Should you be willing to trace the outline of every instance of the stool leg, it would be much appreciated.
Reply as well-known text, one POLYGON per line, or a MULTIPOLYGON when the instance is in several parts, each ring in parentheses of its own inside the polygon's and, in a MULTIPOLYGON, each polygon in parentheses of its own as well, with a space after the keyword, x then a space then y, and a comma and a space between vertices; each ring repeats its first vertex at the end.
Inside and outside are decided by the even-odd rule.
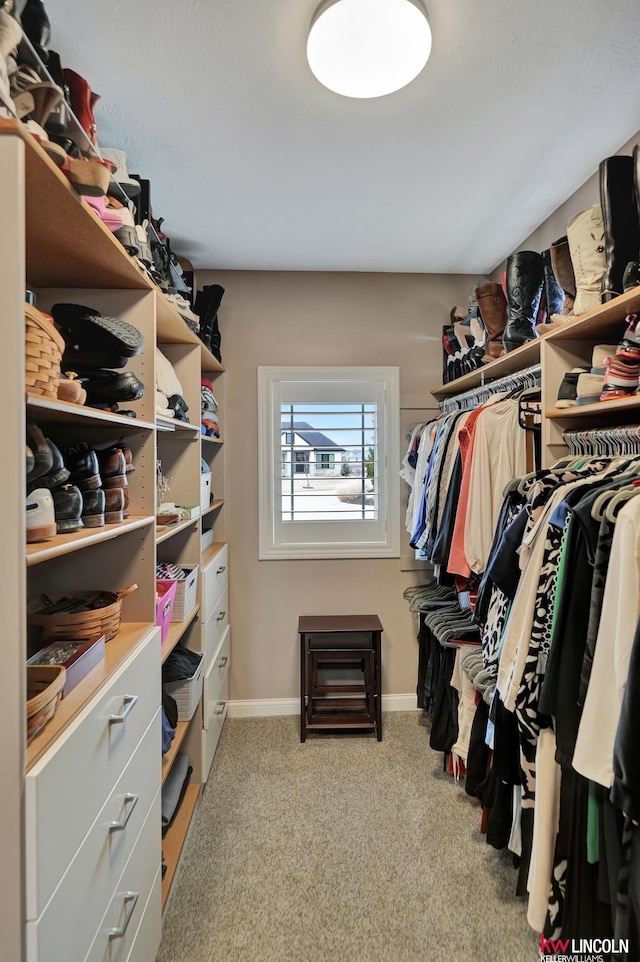
POLYGON ((378 741, 382 741, 382 681, 381 648, 381 632, 374 632, 374 661, 375 683, 374 687, 375 691, 376 713, 376 728, 378 741))
POLYGON ((301 700, 300 713, 300 739, 303 744, 306 739, 306 694, 307 690, 306 679, 306 636, 302 632, 300 635, 300 666, 301 670, 300 695, 301 700))

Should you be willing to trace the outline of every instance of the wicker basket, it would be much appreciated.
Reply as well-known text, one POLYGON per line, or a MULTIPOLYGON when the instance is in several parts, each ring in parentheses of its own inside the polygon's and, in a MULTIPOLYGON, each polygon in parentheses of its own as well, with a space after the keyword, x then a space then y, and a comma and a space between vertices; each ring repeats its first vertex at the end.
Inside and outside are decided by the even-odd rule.
POLYGON ((66 679, 66 672, 64 667, 59 665, 27 665, 27 700, 26 704, 27 716, 27 735, 28 741, 40 732, 53 715, 63 695, 63 690, 66 679))
POLYGON ((25 303, 25 383, 27 392, 53 399, 57 398, 57 384, 60 376, 62 355, 65 348, 65 343, 52 322, 33 306, 25 303))
POLYGON ((93 610, 77 613, 62 612, 55 614, 47 614, 46 607, 40 598, 28 604, 28 617, 31 624, 40 626, 43 640, 62 638, 73 640, 86 638, 91 635, 105 635, 105 641, 111 640, 118 632, 121 622, 122 599, 138 588, 135 584, 119 592, 99 591, 80 591, 48 596, 49 600, 54 603, 64 598, 82 599, 98 596, 101 606, 93 610))

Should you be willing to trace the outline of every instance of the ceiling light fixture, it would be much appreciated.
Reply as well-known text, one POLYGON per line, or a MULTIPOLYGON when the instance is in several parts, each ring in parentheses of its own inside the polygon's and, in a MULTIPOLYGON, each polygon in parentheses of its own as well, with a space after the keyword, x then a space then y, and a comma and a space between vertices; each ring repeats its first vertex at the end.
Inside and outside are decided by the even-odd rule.
POLYGON ((341 95, 354 98, 372 98, 384 96, 409 84, 423 70, 431 51, 431 32, 422 0, 328 0, 320 5, 313 19, 307 43, 307 56, 312 72, 325 87, 341 95))

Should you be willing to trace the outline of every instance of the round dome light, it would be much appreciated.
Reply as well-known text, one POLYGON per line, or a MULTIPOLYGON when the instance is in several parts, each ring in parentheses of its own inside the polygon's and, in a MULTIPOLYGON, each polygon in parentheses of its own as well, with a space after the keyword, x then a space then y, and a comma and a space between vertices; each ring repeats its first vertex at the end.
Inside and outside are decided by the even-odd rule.
POLYGON ((320 6, 314 17, 307 42, 307 56, 312 72, 325 87, 341 95, 354 98, 371 98, 380 97, 398 90, 410 83, 423 70, 431 51, 431 32, 421 0, 330 0, 320 6))

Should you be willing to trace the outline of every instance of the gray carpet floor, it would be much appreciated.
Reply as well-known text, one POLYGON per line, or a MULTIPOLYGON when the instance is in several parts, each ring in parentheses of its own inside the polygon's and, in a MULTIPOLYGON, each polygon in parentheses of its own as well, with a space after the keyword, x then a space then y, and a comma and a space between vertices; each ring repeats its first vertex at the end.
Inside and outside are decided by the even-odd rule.
POLYGON ((310 735, 302 746, 295 716, 226 721, 207 787, 193 821, 167 907, 158 962, 464 962, 531 962, 539 958, 538 939, 526 923, 526 905, 515 897, 515 874, 508 856, 489 847, 480 834, 480 804, 466 796, 463 785, 442 772, 442 756, 429 750, 428 733, 418 712, 385 714, 383 742, 372 736, 310 735))

